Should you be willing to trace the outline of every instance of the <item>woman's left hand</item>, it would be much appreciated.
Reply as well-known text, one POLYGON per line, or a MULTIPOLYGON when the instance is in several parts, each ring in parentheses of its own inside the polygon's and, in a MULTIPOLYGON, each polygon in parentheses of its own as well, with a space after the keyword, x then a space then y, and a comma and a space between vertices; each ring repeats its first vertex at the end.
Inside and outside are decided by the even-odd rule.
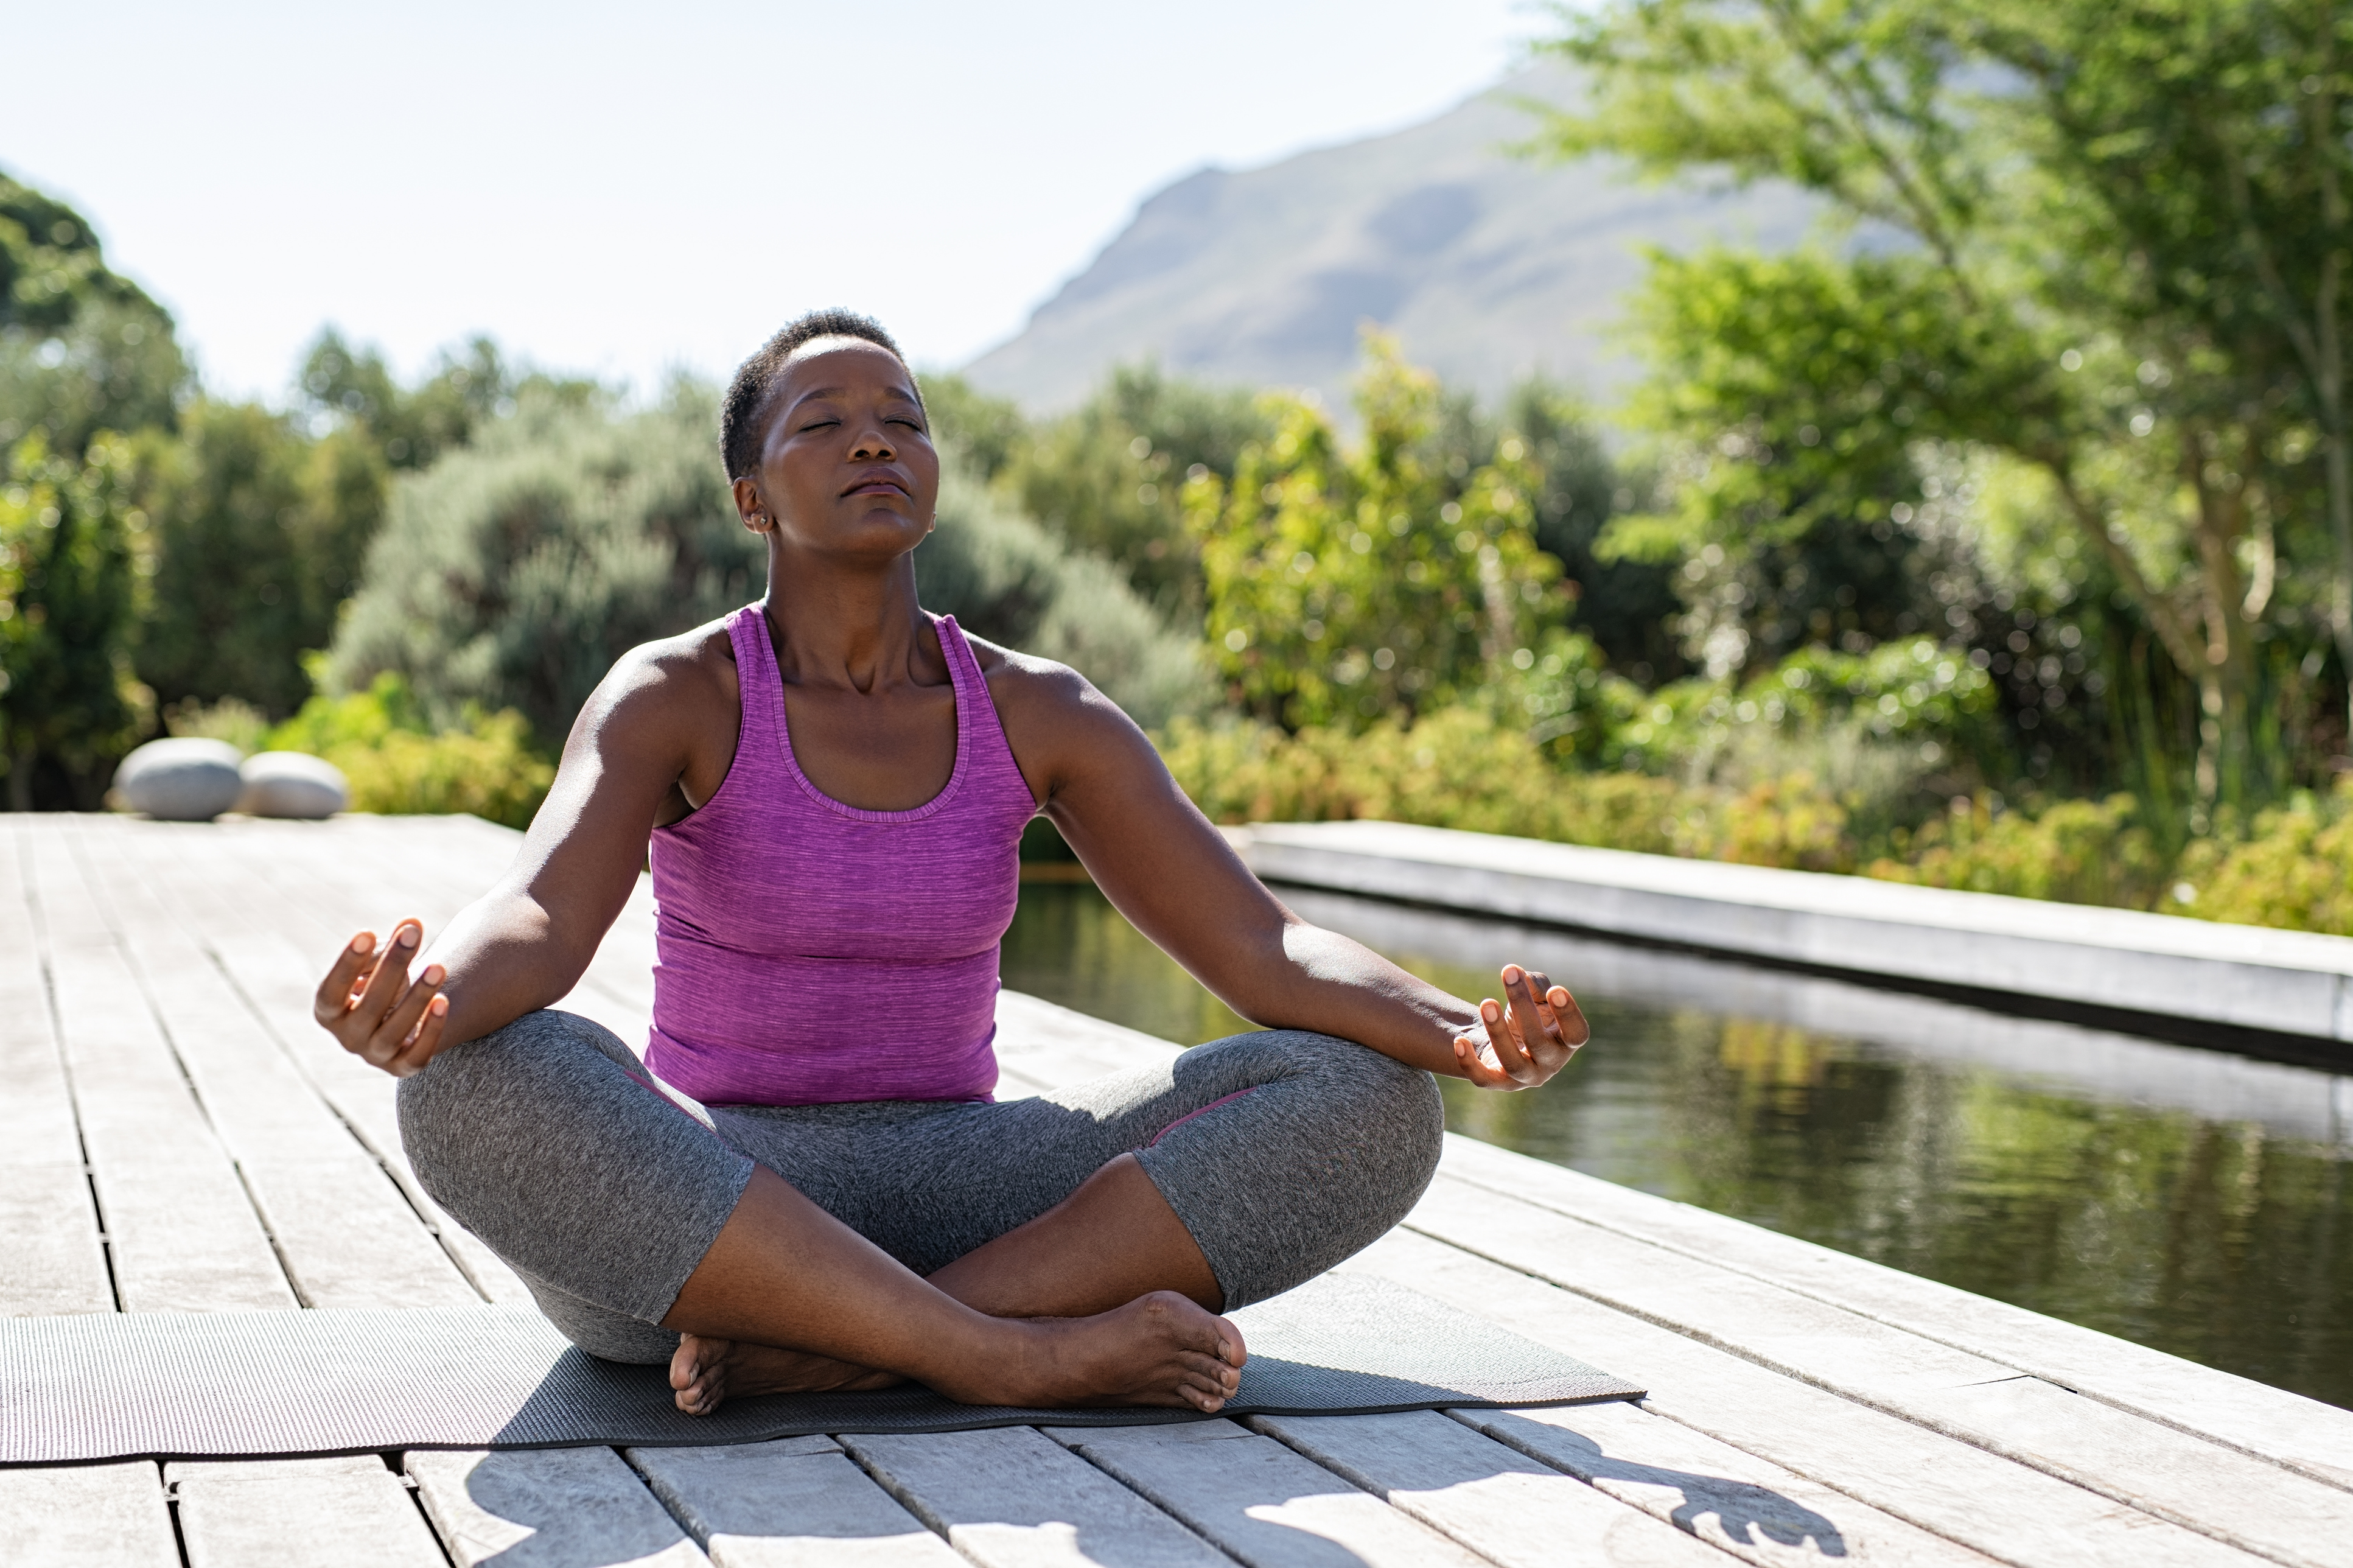
POLYGON ((1506 1001, 1485 998, 1478 1008, 1486 1039, 1480 1041, 1468 1033, 1456 1034, 1452 1044, 1461 1075, 1479 1087, 1515 1090, 1538 1086, 1560 1070, 1590 1037, 1589 1026, 1571 994, 1539 973, 1531 973, 1514 964, 1500 971, 1506 1001))

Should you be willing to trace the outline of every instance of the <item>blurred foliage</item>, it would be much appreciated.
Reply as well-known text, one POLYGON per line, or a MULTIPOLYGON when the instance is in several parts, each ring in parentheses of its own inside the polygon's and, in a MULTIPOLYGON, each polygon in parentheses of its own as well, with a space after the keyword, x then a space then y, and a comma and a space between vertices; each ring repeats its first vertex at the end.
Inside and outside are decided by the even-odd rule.
POLYGON ((132 677, 128 654, 137 605, 137 538, 147 523, 132 500, 130 448, 121 438, 100 438, 78 455, 53 453, 41 435, 32 435, 9 449, 0 480, 0 762, 5 765, 9 810, 97 808, 115 764, 152 721, 152 697, 132 677))
POLYGON ((363 692, 310 698, 296 715, 262 737, 261 748, 302 751, 322 757, 343 771, 350 786, 350 810, 391 814, 471 814, 517 829, 527 827, 553 781, 554 767, 531 747, 531 727, 522 714, 511 708, 491 714, 471 705, 460 710, 453 726, 437 728, 400 676, 385 672, 363 692))
POLYGON ((164 707, 161 715, 166 733, 173 736, 213 739, 227 742, 248 756, 267 748, 267 738, 271 726, 268 714, 253 705, 232 695, 208 704, 191 699, 164 707))
MULTIPOLYGON (((1599 545, 1614 516, 1631 511, 1656 488, 1656 476, 1609 450, 1600 422, 1582 401, 1540 378, 1515 386, 1505 402, 1493 448, 1516 439, 1522 449, 1511 460, 1525 462, 1537 476, 1531 497, 1535 543, 1563 565, 1577 629, 1589 635, 1606 663, 1641 684, 1677 678, 1688 670, 1672 619, 1679 609, 1672 563, 1604 556, 1599 545)), ((1493 456, 1491 447, 1448 457, 1472 466, 1493 456)))
POLYGON ((1956 798, 1950 816, 1926 824, 1905 844, 1910 863, 1883 858, 1868 867, 1870 875, 1898 882, 2083 904, 2152 908, 2171 887, 2167 863, 2131 796, 2118 794, 2105 800, 2080 800, 2057 802, 2035 817, 2010 811, 1996 816, 1989 800, 1956 798))
POLYGON ((1992 794, 1955 798, 1948 813, 1916 827, 1872 822, 1847 795, 1802 770, 1737 785, 1696 783, 1627 771, 1556 771, 1523 731, 1474 710, 1456 706, 1406 724, 1387 718, 1351 735, 1328 726, 1287 734, 1271 723, 1179 720, 1160 735, 1161 752, 1177 781, 1211 819, 1225 823, 1376 819, 1630 851, 1812 871, 1852 873, 1904 883, 2082 904, 2150 909, 2219 920, 2353 935, 2353 780, 2263 813, 2245 835, 2214 834, 2172 855, 2132 797, 2040 801, 2018 810, 1992 794))
POLYGON ((240 696, 279 717, 291 713, 310 692, 301 654, 325 645, 382 504, 385 468, 369 446, 338 431, 313 441, 289 418, 255 405, 199 400, 185 411, 177 432, 142 442, 141 503, 153 519, 152 600, 139 633, 135 658, 139 673, 166 705, 240 696))
POLYGON ((1012 399, 984 393, 956 374, 923 375, 921 385, 935 444, 944 454, 953 451, 955 465, 985 483, 994 482, 1029 440, 1029 421, 1012 399))
POLYGON ((1102 391, 1075 411, 1041 424, 1010 451, 998 478, 1004 492, 1022 510, 1071 546, 1119 564, 1137 591, 1165 612, 1198 618, 1204 599, 1196 546, 1187 528, 1181 493, 1190 478, 1232 474, 1246 448, 1274 434, 1269 413, 1249 392, 1173 379, 1148 365, 1118 367, 1102 391))
POLYGON ((336 429, 350 430, 375 449, 390 470, 423 470, 446 453, 466 445, 489 421, 513 414, 521 397, 530 396, 577 408, 595 404, 605 395, 595 381, 514 369, 490 339, 477 336, 460 348, 442 351, 432 369, 414 387, 403 387, 375 348, 354 348, 332 328, 322 331, 307 352, 296 383, 297 408, 316 436, 336 429))
POLYGON ((190 387, 189 372, 175 343, 171 318, 136 286, 107 268, 91 225, 72 208, 0 174, 0 450, 14 448, 28 435, 39 434, 49 451, 78 456, 104 430, 134 431, 171 423, 176 399, 190 387))
POLYGON ((621 653, 641 642, 680 632, 758 596, 765 561, 758 538, 741 526, 710 444, 716 407, 708 389, 681 382, 654 408, 621 414, 606 398, 584 399, 526 387, 512 413, 394 491, 385 522, 369 550, 361 584, 342 618, 322 673, 328 694, 365 692, 382 672, 399 673, 435 727, 451 726, 467 705, 522 711, 543 746, 558 747, 582 703, 621 653))
POLYGON ((1388 340, 1372 338, 1356 399, 1365 439, 1346 452, 1322 412, 1300 399, 1269 395, 1273 437, 1243 447, 1230 485, 1208 472, 1187 483, 1186 521, 1201 551, 1209 650, 1237 709, 1289 728, 1334 724, 1345 729, 1445 706, 1536 659, 1535 646, 1566 620, 1559 564, 1537 549, 1532 534, 1534 476, 1516 440, 1493 463, 1457 476, 1425 458, 1441 408, 1435 378, 1407 366, 1388 340))
POLYGON ((2176 912, 2218 920, 2353 936, 2353 775, 2347 775, 2327 792, 2300 791, 2285 805, 2261 812, 2245 837, 2219 834, 2191 844, 2175 871, 2180 879, 2169 896, 2176 912))

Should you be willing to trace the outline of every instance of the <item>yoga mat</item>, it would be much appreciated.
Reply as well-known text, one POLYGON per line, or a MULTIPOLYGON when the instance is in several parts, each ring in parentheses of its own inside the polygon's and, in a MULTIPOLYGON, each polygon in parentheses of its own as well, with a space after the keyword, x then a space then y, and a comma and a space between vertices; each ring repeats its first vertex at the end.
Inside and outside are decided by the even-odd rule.
MULTIPOLYGON (((736 1398, 702 1419, 674 1410, 664 1368, 603 1363, 571 1346, 534 1310, 489 1307, 411 1310, 325 1310, 89 1315, 0 1320, 0 1465, 131 1458, 222 1458, 433 1448, 528 1448, 596 1445, 704 1446, 815 1434, 949 1431, 1014 1425, 1121 1425, 1204 1419, 1198 1413, 1149 1409, 1030 1410, 960 1405, 916 1386, 866 1393, 736 1398)), ((1232 1314, 1251 1349, 1238 1397, 1220 1414, 1371 1413, 1445 1406, 1521 1406, 1640 1397, 1640 1387, 1385 1280, 1329 1275, 1286 1295, 1232 1314)))

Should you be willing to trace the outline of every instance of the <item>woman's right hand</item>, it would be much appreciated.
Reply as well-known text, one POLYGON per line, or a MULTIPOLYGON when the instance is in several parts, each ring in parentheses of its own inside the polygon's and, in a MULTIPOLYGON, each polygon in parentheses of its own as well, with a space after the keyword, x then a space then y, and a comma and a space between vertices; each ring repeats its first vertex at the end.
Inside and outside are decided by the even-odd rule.
POLYGON ((319 989, 314 1004, 314 1019, 348 1051, 396 1076, 406 1076, 421 1069, 438 1049, 448 1009, 448 999, 438 991, 447 975, 439 964, 428 964, 413 983, 408 980, 407 966, 423 943, 421 923, 405 919, 396 927, 390 943, 379 957, 374 933, 360 932, 348 943, 319 989))

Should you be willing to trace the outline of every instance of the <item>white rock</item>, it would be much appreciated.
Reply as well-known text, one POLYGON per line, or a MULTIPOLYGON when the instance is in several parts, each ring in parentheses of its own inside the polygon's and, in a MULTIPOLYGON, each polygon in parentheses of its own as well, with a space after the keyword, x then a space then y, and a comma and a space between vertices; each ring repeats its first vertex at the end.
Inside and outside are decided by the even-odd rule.
POLYGON ((237 803, 237 810, 254 816, 321 820, 346 809, 350 799, 347 780, 338 768, 321 758, 298 752, 277 751, 257 754, 242 763, 243 791, 237 803))
POLYGON ((227 742, 195 737, 172 737, 142 745, 122 760, 114 778, 114 787, 128 808, 163 821, 208 821, 236 805, 245 786, 239 773, 241 752, 227 742))

